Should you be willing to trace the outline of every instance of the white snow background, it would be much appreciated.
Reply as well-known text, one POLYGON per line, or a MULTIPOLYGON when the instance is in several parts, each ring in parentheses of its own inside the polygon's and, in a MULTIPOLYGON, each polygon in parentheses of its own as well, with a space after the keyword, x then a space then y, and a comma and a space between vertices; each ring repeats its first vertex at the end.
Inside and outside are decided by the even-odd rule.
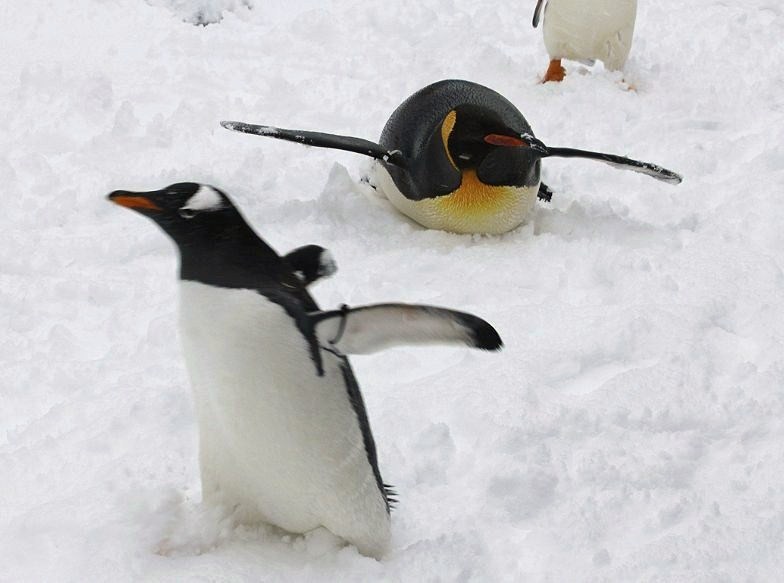
POLYGON ((1 1, 0 6, 0 330, 0 581, 777 581, 784 572, 784 74, 784 8, 779 0, 640 2, 633 52, 624 77, 570 62, 565 84, 537 84, 547 62, 540 31, 530 27, 534 1, 404 0, 180 1, 151 0, 1 1), (280 252, 312 242, 332 249, 340 272, 314 290, 322 307, 389 301, 432 303, 474 312, 495 324, 507 346, 498 355, 453 348, 403 348, 353 360, 374 429, 383 477, 399 490, 401 503, 393 515, 393 546, 381 563, 323 536, 289 537, 269 528, 238 528, 200 502, 195 421, 176 329, 176 258, 173 247, 153 224, 104 200, 111 189, 156 189, 177 181, 204 181, 228 191, 261 235, 280 252), (462 236, 420 229, 356 185, 368 162, 359 156, 227 132, 217 121, 230 119, 377 138, 389 114, 411 92, 443 78, 463 78, 489 85, 517 104, 545 143, 615 152, 664 165, 686 176, 678 188, 587 160, 544 160, 544 180, 557 191, 551 205, 541 204, 530 223, 502 237, 462 236), (206 28, 185 21, 219 18, 206 28))

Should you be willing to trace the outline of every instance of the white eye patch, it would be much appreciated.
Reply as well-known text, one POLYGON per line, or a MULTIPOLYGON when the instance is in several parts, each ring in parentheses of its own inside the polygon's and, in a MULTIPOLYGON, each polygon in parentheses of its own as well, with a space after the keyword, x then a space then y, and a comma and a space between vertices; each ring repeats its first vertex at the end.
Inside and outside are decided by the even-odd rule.
POLYGON ((197 192, 187 200, 185 205, 180 210, 201 211, 216 211, 224 207, 223 199, 217 191, 207 185, 201 185, 197 192))

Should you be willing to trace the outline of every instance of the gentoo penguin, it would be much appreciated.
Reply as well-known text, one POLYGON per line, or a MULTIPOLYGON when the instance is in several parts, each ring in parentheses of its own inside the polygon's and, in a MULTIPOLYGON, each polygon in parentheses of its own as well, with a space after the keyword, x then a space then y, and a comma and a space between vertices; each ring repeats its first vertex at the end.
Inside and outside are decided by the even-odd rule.
POLYGON ((199 455, 203 495, 235 509, 237 519, 244 523, 265 522, 299 534, 322 526, 356 546, 363 554, 380 558, 389 544, 391 491, 380 476, 375 444, 359 387, 346 354, 367 354, 399 344, 452 343, 487 350, 499 350, 503 343, 492 325, 472 315, 436 307, 401 304, 382 304, 321 311, 305 286, 335 272, 335 266, 322 247, 306 246, 281 257, 256 234, 227 196, 215 187, 185 182, 152 192, 114 191, 108 199, 150 218, 174 240, 180 255, 180 336, 193 390, 199 430, 199 455))
POLYGON ((445 80, 425 87, 408 98, 395 110, 383 130, 378 144, 359 138, 227 121, 220 122, 227 129, 302 143, 308 145, 352 151, 374 158, 370 181, 400 211, 425 227, 459 233, 501 234, 515 228, 525 221, 537 198, 549 200, 553 192, 540 181, 540 159, 551 156, 586 158, 602 161, 614 166, 640 172, 666 182, 677 184, 682 180, 677 174, 655 165, 613 155, 567 148, 549 148, 535 137, 529 124, 517 108, 500 94, 479 84, 460 80, 445 80))
MULTIPOLYGON (((622 69, 630 52, 634 30, 638 0, 548 0, 544 13, 543 35, 546 48, 551 60, 542 82, 562 81, 566 73, 561 64, 562 59, 585 61, 601 60, 606 68, 613 71, 622 69)), ((538 0, 534 13, 533 26, 537 28, 545 0, 538 0)))

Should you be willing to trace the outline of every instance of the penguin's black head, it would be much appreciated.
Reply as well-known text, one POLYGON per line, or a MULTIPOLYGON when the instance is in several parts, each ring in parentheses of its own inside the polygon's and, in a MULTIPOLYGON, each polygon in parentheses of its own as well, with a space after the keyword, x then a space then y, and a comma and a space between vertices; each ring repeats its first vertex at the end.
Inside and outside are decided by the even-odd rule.
POLYGON ((220 287, 256 289, 264 281, 274 286, 287 276, 296 288, 298 280, 292 273, 282 271, 280 257, 253 230, 226 194, 211 186, 197 183, 177 183, 160 190, 147 192, 115 191, 108 195, 108 199, 116 204, 129 208, 151 219, 173 239, 180 252, 180 278, 220 287))
POLYGON ((451 164, 462 171, 475 170, 479 179, 486 184, 496 186, 530 186, 538 183, 540 175, 540 164, 539 157, 521 137, 524 129, 509 127, 495 111, 488 107, 470 104, 464 104, 456 107, 447 114, 441 126, 441 136, 451 164))
POLYGON ((222 191, 207 185, 188 182, 173 184, 160 190, 144 192, 134 192, 122 190, 115 191, 107 196, 110 201, 133 210, 151 219, 180 245, 199 237, 203 238, 220 236, 235 225, 245 225, 244 221, 228 197, 222 191))

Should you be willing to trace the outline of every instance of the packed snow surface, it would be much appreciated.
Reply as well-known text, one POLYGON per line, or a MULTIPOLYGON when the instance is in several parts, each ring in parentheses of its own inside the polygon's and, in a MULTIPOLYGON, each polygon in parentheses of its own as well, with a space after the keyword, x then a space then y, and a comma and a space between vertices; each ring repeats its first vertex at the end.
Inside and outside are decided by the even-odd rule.
POLYGON ((640 4, 632 53, 623 75, 570 62, 564 84, 537 83, 548 62, 540 31, 529 27, 534 2, 449 0, 167 1, 32 0, 0 3, 0 182, 4 194, 0 224, 0 581, 774 581, 784 572, 784 144, 784 9, 778 0, 646 2, 640 4), (173 247, 151 222, 104 200, 112 189, 153 190, 176 181, 200 181, 228 191, 261 235, 280 252, 311 242, 331 249, 340 271, 313 291, 323 308, 389 301, 423 302, 471 311, 495 324, 507 347, 494 354, 451 348, 402 348, 353 360, 377 441, 382 474, 400 493, 390 553, 378 563, 321 531, 294 537, 269 528, 235 527, 225 509, 201 506, 194 413, 176 329, 176 258, 173 247), (366 158, 226 131, 217 122, 228 119, 377 138, 390 112, 413 91, 443 78, 465 78, 493 87, 518 105, 544 143, 625 154, 677 170, 686 180, 676 187, 590 161, 546 159, 543 178, 557 193, 526 225, 504 236, 465 236, 425 230, 405 219, 361 184, 366 158), (195 26, 199 9, 213 25, 195 26))

